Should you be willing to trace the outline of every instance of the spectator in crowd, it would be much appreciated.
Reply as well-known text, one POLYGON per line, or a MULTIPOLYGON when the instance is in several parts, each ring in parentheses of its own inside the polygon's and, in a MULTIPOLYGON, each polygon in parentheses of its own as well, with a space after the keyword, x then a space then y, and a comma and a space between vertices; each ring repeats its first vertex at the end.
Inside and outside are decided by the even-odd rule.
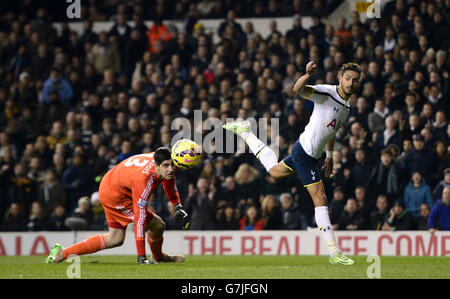
POLYGON ((224 181, 222 188, 220 189, 219 200, 220 201, 224 201, 228 204, 232 205, 233 207, 237 207, 237 204, 240 198, 240 195, 237 188, 236 182, 233 176, 227 176, 224 181))
POLYGON ((387 231, 408 230, 413 230, 415 225, 413 217, 409 211, 405 209, 405 205, 402 199, 398 199, 400 200, 395 201, 393 207, 390 209, 388 217, 385 222, 383 226, 383 230, 387 231))
POLYGON ((67 192, 68 203, 69 211, 73 211, 76 207, 79 198, 86 194, 88 192, 87 187, 88 183, 87 182, 86 172, 83 166, 83 158, 81 154, 74 154, 71 165, 64 171, 62 179, 62 185, 66 188, 67 192))
POLYGON ((52 213, 57 205, 66 206, 67 202, 67 195, 65 190, 63 186, 57 179, 55 173, 52 169, 48 169, 45 173, 44 181, 38 189, 37 200, 40 203, 44 210, 45 215, 48 216, 52 213))
POLYGON ((420 121, 420 117, 418 113, 412 113, 412 114, 408 116, 408 125, 403 124, 403 118, 402 120, 402 124, 398 126, 400 129, 400 133, 403 139, 413 139, 414 135, 419 135, 423 127, 420 121))
POLYGON ((445 139, 446 134, 444 133, 447 129, 448 123, 446 113, 444 110, 437 110, 435 116, 435 122, 432 123, 431 129, 438 138, 445 139))
POLYGON ((359 185, 367 187, 368 185, 368 179, 371 175, 373 170, 373 166, 370 161, 367 157, 367 154, 365 150, 361 148, 357 148, 354 155, 355 157, 355 162, 353 166, 350 170, 350 177, 351 181, 354 186, 358 186, 359 185))
POLYGON ((436 200, 441 197, 442 193, 442 190, 446 187, 450 187, 450 168, 446 168, 444 171, 444 179, 442 180, 438 183, 433 191, 433 199, 436 200))
POLYGON ((249 204, 246 209, 244 216, 240 219, 240 230, 263 230, 264 228, 264 224, 259 211, 256 205, 252 204, 249 204))
POLYGON ((42 170, 43 165, 39 156, 32 156, 29 162, 28 168, 27 177, 36 183, 37 185, 43 182, 44 178, 44 173, 42 170))
POLYGON ((427 203, 422 203, 420 207, 420 216, 417 220, 416 225, 416 229, 419 230, 428 230, 428 220, 430 213, 430 208, 427 203))
POLYGON ((282 219, 280 204, 278 200, 272 195, 265 196, 261 205, 262 213, 262 217, 265 230, 276 230, 281 229, 283 224, 282 219))
POLYGON ((46 138, 47 143, 50 149, 54 151, 56 144, 61 143, 65 143, 66 141, 66 137, 64 133, 64 129, 63 125, 61 121, 55 121, 52 125, 52 127, 50 133, 46 138))
POLYGON ((121 148, 121 152, 117 155, 117 160, 119 163, 132 156, 135 154, 132 150, 132 146, 130 141, 126 140, 124 141, 123 141, 120 148, 121 148))
MULTIPOLYGON (((54 155, 53 153, 51 166, 49 169, 53 171, 57 179, 60 181, 62 180, 62 177, 66 169, 66 162, 64 158, 64 154, 62 153, 55 153, 54 155)), ((45 182, 45 177, 44 180, 45 182)))
POLYGON ((356 102, 356 109, 351 111, 348 122, 349 121, 350 122, 356 121, 362 124, 362 126, 367 128, 369 124, 368 122, 369 122, 368 116, 370 115, 369 110, 370 108, 365 97, 359 97, 356 102))
POLYGON ((424 203, 428 205, 429 207, 433 206, 433 200, 431 191, 429 185, 424 182, 422 175, 418 172, 414 172, 411 178, 410 182, 405 189, 404 194, 404 201, 405 207, 411 214, 417 220, 420 216, 420 206, 424 203))
POLYGON ((211 160, 207 160, 203 162, 203 168, 201 172, 200 171, 200 176, 206 178, 209 182, 214 183, 214 181, 216 178, 216 174, 214 168, 214 166, 211 160))
POLYGON ((386 117, 385 122, 385 129, 379 132, 375 140, 374 146, 375 148, 378 152, 392 144, 399 146, 401 142, 401 138, 397 130, 396 129, 396 122, 393 116, 390 115, 386 117))
POLYGON ((50 215, 49 219, 49 223, 48 227, 50 231, 67 231, 70 229, 65 226, 65 222, 67 218, 66 209, 65 210, 65 205, 61 204, 57 204, 50 215))
POLYGON ((368 127, 371 132, 382 132, 385 128, 386 118, 389 114, 389 109, 385 105, 384 101, 381 99, 379 99, 375 101, 375 103, 374 110, 368 116, 368 127))
MULTIPOLYGON (((117 39, 117 45, 121 53, 121 60, 123 61, 126 42, 129 40, 131 31, 131 27, 127 24, 127 17, 125 13, 126 12, 118 12, 116 16, 116 19, 114 24, 110 30, 109 33, 111 36, 117 39)), ((100 35, 99 38, 100 40, 100 35)))
POLYGON ((216 226, 218 230, 239 230, 240 228, 239 219, 239 210, 235 208, 230 204, 226 204, 224 208, 219 210, 216 218, 217 222, 216 226))
POLYGON ((23 210, 24 215, 28 215, 30 211, 32 202, 36 200, 36 184, 32 179, 27 178, 26 173, 26 166, 21 163, 17 163, 14 167, 14 175, 9 183, 9 196, 10 194, 9 202, 17 202, 23 210))
POLYGON ((115 73, 118 73, 121 69, 121 60, 120 53, 119 49, 116 44, 109 39, 107 32, 104 31, 99 33, 98 38, 99 39, 97 43, 93 45, 91 52, 87 53, 87 62, 93 65, 97 73, 102 74, 107 70, 110 69, 115 73))
MULTIPOLYGON (((448 147, 447 146, 447 142, 441 139, 442 140, 437 140, 432 147, 432 151, 436 154, 438 161, 439 166, 437 176, 438 180, 442 178, 443 175, 445 180, 445 170, 450 167, 450 148, 448 147)), ((450 125, 449 123, 448 129, 450 130, 450 125)))
POLYGON ((49 227, 48 218, 45 214, 45 212, 40 202, 36 201, 32 203, 30 214, 28 219, 27 228, 28 231, 37 231, 48 230, 49 227))
POLYGON ((430 185, 435 185, 435 171, 438 167, 438 161, 436 155, 431 151, 426 149, 425 146, 424 138, 421 134, 416 134, 413 138, 413 143, 414 149, 405 156, 402 167, 403 167, 405 171, 405 176, 412 177, 413 172, 420 172, 425 180, 426 183, 430 185))
POLYGON ((50 72, 49 78, 44 82, 43 91, 43 98, 46 104, 52 104, 52 103, 56 104, 55 101, 60 101, 61 104, 68 105, 73 96, 73 91, 72 87, 67 79, 63 78, 59 69, 53 68, 50 72), (52 98, 51 92, 57 92, 52 98), (54 96, 57 95, 57 97, 54 96))
POLYGON ((240 194, 241 198, 249 198, 256 204, 258 201, 260 193, 259 174, 258 170, 252 166, 246 163, 242 163, 239 167, 235 173, 234 178, 237 184, 238 190, 239 195, 240 194))
POLYGON ((388 215, 388 211, 389 205, 387 197, 383 194, 381 194, 377 197, 376 204, 376 210, 375 210, 370 213, 369 224, 369 229, 378 231, 382 229, 385 221, 388 215))
POLYGON ((435 139, 432 132, 429 128, 425 127, 421 130, 420 134, 424 137, 425 147, 430 150, 434 151, 433 146, 435 143, 435 139))
POLYGON ((358 204, 355 198, 351 197, 347 199, 344 209, 340 215, 337 222, 336 227, 337 230, 351 230, 366 229, 366 219, 358 208, 358 204))
POLYGON ((32 20, 30 24, 31 26, 30 28, 32 32, 34 32, 38 33, 39 38, 44 42, 48 42, 53 41, 55 40, 57 35, 56 30, 52 25, 50 21, 49 22, 49 17, 46 9, 41 7, 37 10, 36 17, 34 20, 32 20))
POLYGON ((430 214, 428 220, 428 225, 429 231, 433 234, 438 230, 446 230, 446 231, 450 230, 450 187, 445 187, 442 192, 442 197, 435 202, 433 206, 430 214))
POLYGON ((90 200, 88 196, 84 196, 78 199, 78 205, 73 212, 71 216, 66 219, 65 224, 68 227, 72 230, 89 230, 93 220, 93 214, 90 208, 90 200))
POLYGON ((383 149, 381 152, 381 156, 380 161, 376 167, 372 171, 370 178, 369 177, 370 202, 375 202, 377 196, 381 194, 385 194, 391 203, 401 194, 401 183, 399 179, 400 175, 400 171, 397 167, 393 160, 391 152, 387 149, 383 149))
POLYGON ((294 199, 290 193, 284 193, 280 195, 281 211, 283 225, 283 229, 292 230, 296 230, 300 228, 300 214, 298 210, 298 208, 294 201, 294 199))
POLYGON ((368 219, 368 218, 370 211, 374 210, 374 204, 370 202, 369 202, 366 189, 364 185, 359 185, 355 187, 354 196, 357 202, 358 208, 358 209, 364 216, 364 218, 368 219))
POLYGON ((218 32, 219 36, 223 38, 225 33, 227 29, 228 26, 235 35, 235 38, 241 42, 245 42, 245 35, 241 25, 234 19, 236 19, 236 15, 235 11, 231 10, 228 10, 226 18, 219 26, 218 32))
MULTIPOLYGON (((405 96, 404 98, 405 106, 403 106, 402 111, 403 118, 401 119, 409 120, 409 125, 410 127, 408 132, 409 136, 406 137, 412 137, 411 132, 413 132, 417 130, 417 126, 419 126, 420 122, 418 122, 412 121, 411 116, 414 115, 419 116, 420 111, 417 107, 417 99, 416 101, 418 94, 413 91, 409 91, 405 96)), ((416 119, 420 120, 420 117, 416 119)))
POLYGON ((343 188, 339 186, 337 186, 334 190, 332 199, 329 205, 330 217, 330 221, 332 225, 337 224, 339 218, 343 211, 346 204, 345 194, 343 188))
MULTIPOLYGON (((294 15, 292 28, 290 29, 286 32, 286 36, 289 40, 294 42, 299 41, 302 37, 306 37, 308 33, 308 31, 302 27, 302 19, 300 14, 296 14, 298 15, 294 15)), ((345 18, 341 18, 344 20, 344 25, 345 23, 345 18)))
POLYGON ((210 184, 206 178, 200 178, 197 182, 197 190, 194 190, 192 185, 190 185, 189 195, 183 206, 189 214, 191 218, 190 223, 190 229, 195 230, 210 230, 214 229, 215 207, 215 196, 214 192, 210 186, 210 184))
POLYGON ((16 202, 12 202, 14 203, 11 203, 5 216, 3 217, 2 228, 3 231, 22 231, 26 230, 26 220, 23 215, 20 204, 16 202))
POLYGON ((334 32, 335 37, 336 36, 340 36, 341 37, 343 46, 347 46, 350 43, 351 39, 351 33, 347 26, 347 19, 343 16, 339 16, 337 22, 337 27, 334 32))
POLYGON ((148 51, 152 53, 157 53, 157 47, 161 47, 162 43, 164 42, 168 42, 172 37, 172 35, 167 27, 162 21, 162 19, 158 18, 156 20, 155 18, 153 25, 149 27, 148 31, 147 32, 148 42, 149 40, 148 47, 148 51))

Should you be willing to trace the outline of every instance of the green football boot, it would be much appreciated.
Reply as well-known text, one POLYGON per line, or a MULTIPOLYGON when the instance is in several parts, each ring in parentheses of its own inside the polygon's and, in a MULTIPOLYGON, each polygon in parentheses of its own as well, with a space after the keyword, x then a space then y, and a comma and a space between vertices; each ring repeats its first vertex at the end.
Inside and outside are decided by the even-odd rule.
POLYGON ((53 263, 58 263, 62 261, 63 259, 63 251, 64 251, 61 245, 60 244, 56 244, 51 248, 50 255, 46 258, 45 262, 46 264, 53 263))
POLYGON ((227 130, 229 130, 238 135, 239 135, 244 132, 250 132, 251 126, 251 125, 250 121, 246 120, 247 121, 240 121, 230 122, 223 125, 223 128, 227 130))
POLYGON ((329 260, 331 264, 337 264, 349 266, 354 264, 354 261, 346 256, 341 254, 340 252, 336 252, 333 258, 330 257, 329 260))

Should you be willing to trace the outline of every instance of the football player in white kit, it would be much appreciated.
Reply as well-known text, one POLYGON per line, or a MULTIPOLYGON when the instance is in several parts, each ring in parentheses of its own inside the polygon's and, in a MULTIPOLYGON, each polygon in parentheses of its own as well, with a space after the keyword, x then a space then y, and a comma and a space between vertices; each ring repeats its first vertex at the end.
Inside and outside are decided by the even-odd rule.
POLYGON ((329 254, 329 260, 332 264, 351 265, 355 262, 341 253, 336 241, 330 221, 324 186, 318 165, 319 160, 325 149, 326 155, 324 167, 324 172, 326 179, 332 174, 333 168, 332 156, 334 145, 335 136, 339 128, 346 123, 349 115, 350 106, 349 99, 359 86, 361 71, 359 65, 352 63, 345 64, 340 68, 338 76, 339 85, 306 85, 307 81, 317 69, 317 65, 313 62, 309 62, 306 67, 306 73, 297 80, 293 88, 294 92, 314 102, 314 108, 309 122, 293 147, 290 155, 280 162, 273 151, 257 138, 251 131, 250 121, 238 121, 225 124, 224 128, 232 131, 242 137, 246 142, 251 150, 261 162, 272 177, 279 179, 297 173, 303 184, 311 195, 315 208, 315 219, 318 227, 327 243, 329 254))

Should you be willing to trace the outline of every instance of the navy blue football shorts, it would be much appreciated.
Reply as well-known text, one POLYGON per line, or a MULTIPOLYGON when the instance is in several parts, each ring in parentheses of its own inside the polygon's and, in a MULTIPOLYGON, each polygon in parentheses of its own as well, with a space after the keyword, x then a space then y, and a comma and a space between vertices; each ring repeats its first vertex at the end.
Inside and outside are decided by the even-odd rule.
POLYGON ((283 164, 289 169, 296 172, 302 183, 306 187, 315 184, 321 181, 322 179, 318 165, 319 160, 312 157, 305 152, 298 139, 295 143, 289 156, 282 160, 283 164))

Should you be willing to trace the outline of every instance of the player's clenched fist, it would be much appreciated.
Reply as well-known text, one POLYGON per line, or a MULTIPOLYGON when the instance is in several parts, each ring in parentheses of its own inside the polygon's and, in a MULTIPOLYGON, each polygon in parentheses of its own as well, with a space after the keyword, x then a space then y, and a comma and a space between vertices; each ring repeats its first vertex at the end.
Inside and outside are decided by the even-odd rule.
POLYGON ((308 62, 308 63, 306 67, 306 72, 310 75, 312 75, 317 69, 317 65, 312 61, 308 62))

